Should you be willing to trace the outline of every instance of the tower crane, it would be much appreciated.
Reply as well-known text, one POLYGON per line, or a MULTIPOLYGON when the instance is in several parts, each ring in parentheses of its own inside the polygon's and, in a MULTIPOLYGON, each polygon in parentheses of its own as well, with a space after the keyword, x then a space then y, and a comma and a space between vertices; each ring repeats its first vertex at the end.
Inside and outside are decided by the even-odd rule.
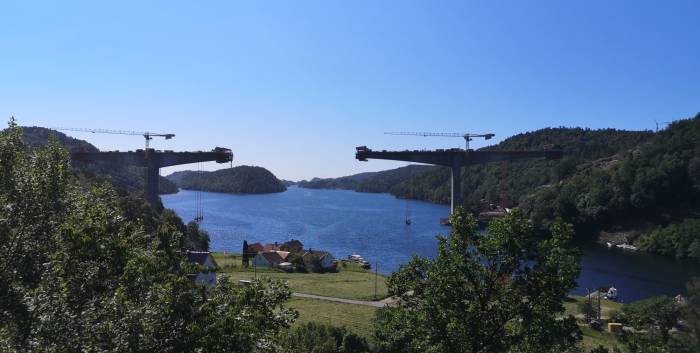
POLYGON ((153 139, 153 137, 162 137, 167 140, 175 137, 175 134, 169 133, 156 133, 146 132, 128 131, 120 130, 98 129, 79 128, 61 127, 56 127, 55 130, 68 131, 84 132, 97 133, 112 134, 131 135, 137 135, 145 137, 145 149, 148 150, 149 148, 149 141, 153 139))
POLYGON ((390 135, 397 135, 420 136, 427 137, 431 136, 444 137, 460 137, 465 139, 466 146, 466 150, 469 150, 469 142, 474 138, 484 138, 486 141, 492 138, 496 135, 492 133, 481 134, 463 133, 449 133, 417 132, 386 132, 383 134, 390 135))

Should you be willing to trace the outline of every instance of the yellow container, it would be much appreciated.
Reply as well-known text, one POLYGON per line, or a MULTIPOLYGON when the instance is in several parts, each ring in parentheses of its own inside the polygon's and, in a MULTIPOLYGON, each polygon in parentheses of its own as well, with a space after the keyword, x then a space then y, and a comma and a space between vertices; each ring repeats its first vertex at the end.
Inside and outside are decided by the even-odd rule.
POLYGON ((622 324, 620 323, 608 323, 608 331, 611 333, 617 333, 621 331, 622 329, 622 324))

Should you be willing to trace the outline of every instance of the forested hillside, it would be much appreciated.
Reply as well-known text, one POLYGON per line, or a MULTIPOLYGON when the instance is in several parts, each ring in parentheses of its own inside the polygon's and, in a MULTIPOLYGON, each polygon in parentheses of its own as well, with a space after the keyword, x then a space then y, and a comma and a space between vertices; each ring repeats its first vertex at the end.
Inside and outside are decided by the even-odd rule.
MULTIPOLYGON (((466 167, 463 171, 462 185, 463 195, 467 209, 478 210, 482 200, 508 207, 516 206, 520 198, 535 191, 539 187, 564 180, 576 172, 577 166, 630 149, 651 138, 654 134, 648 131, 624 131, 611 129, 597 130, 577 128, 548 128, 513 136, 496 145, 483 148, 487 150, 538 150, 554 145, 561 147, 564 151, 565 157, 558 161, 532 160, 486 164, 466 167)), ((412 166, 374 173, 364 173, 351 176, 332 179, 315 179, 309 182, 300 182, 299 187, 320 188, 339 188, 373 192, 389 192, 397 197, 423 200, 438 203, 449 203, 451 176, 448 168, 422 165, 410 165, 412 166)))
MULTIPOLYGON (((537 159, 514 162, 503 162, 471 166, 463 168, 462 181, 463 199, 468 209, 477 210, 482 200, 507 207, 516 206, 522 196, 534 192, 536 188, 563 180, 572 175, 579 165, 632 148, 652 136, 651 132, 624 131, 611 129, 595 130, 576 128, 548 128, 513 136, 496 145, 483 148, 487 150, 540 150, 552 145, 559 146, 564 152, 564 159, 556 161, 537 159)), ((446 168, 437 168, 432 171, 412 178, 392 187, 391 193, 400 197, 410 197, 440 203, 449 203, 450 185, 450 171, 446 168)))
MULTIPOLYGON (((73 160, 72 166, 85 171, 101 174, 109 175, 115 186, 119 187, 123 187, 133 191, 143 190, 144 181, 144 169, 132 166, 124 166, 99 162, 95 163, 81 163, 73 160)), ((23 140, 25 144, 31 147, 41 147, 46 145, 50 136, 55 136, 60 144, 70 151, 74 150, 99 151, 95 146, 86 141, 70 137, 59 131, 41 127, 23 127, 23 140)), ((178 189, 176 185, 163 177, 160 177, 159 185, 161 194, 165 194, 176 193, 178 189)))
POLYGON ((666 254, 673 254, 680 258, 689 257, 700 258, 700 234, 697 226, 684 220, 700 217, 700 114, 691 119, 677 121, 634 148, 603 159, 579 165, 569 177, 562 181, 542 188, 522 199, 521 207, 536 223, 545 223, 559 216, 582 227, 597 229, 622 223, 626 220, 639 220, 635 223, 647 222, 663 226, 670 224, 670 228, 644 234, 639 242, 644 250, 666 254))
POLYGON ((282 192, 286 190, 286 186, 269 171, 265 168, 254 166, 239 166, 232 168, 224 169, 212 172, 183 171, 170 174, 167 178, 181 188, 186 189, 239 194, 256 194, 282 192))

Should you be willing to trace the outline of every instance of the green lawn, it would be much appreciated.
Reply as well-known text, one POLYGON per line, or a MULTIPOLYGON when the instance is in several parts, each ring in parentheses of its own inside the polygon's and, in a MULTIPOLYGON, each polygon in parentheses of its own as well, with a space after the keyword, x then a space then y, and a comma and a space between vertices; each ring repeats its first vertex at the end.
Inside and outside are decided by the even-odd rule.
MULTIPOLYGON (((257 269, 257 275, 286 280, 293 291, 328 296, 351 299, 372 300, 374 293, 375 273, 367 271, 354 264, 339 266, 339 271, 335 273, 287 273, 272 269, 257 269)), ((291 298, 288 303, 290 307, 299 311, 300 316, 295 324, 312 321, 328 323, 337 326, 343 326, 352 331, 369 338, 372 333, 372 321, 377 309, 373 307, 302 298, 291 298)), ((240 255, 226 255, 215 252, 214 256, 220 268, 219 273, 230 277, 235 280, 244 279, 253 279, 254 273, 252 268, 242 268, 240 255)), ((598 332, 582 324, 583 345, 587 350, 602 345, 611 349, 615 346, 622 346, 615 336, 606 331, 598 332)), ((578 304, 586 300, 585 296, 572 296, 564 303, 566 315, 580 316, 578 308, 578 304)), ((612 311, 621 309, 622 304, 605 300, 601 302, 603 318, 607 318, 612 311)), ((379 299, 387 296, 385 278, 379 274, 377 284, 377 291, 379 299)))
MULTIPOLYGON (((567 315, 571 314, 577 317, 581 317, 578 307, 579 304, 587 300, 586 297, 580 296, 570 296, 568 300, 564 302, 565 310, 566 310, 565 314, 567 315)), ((610 313, 622 309, 623 304, 607 300, 601 300, 601 304, 602 318, 605 319, 609 318, 610 313)), ((594 305, 597 305, 597 301, 593 300, 594 305)))
MULTIPOLYGON (((292 298, 288 303, 289 307, 293 308, 299 311, 300 316, 295 324, 313 321, 327 323, 340 327, 345 327, 350 330, 367 338, 371 337, 373 331, 372 322, 377 309, 372 307, 367 306, 347 304, 302 298, 292 298)), ((622 344, 617 340, 616 336, 605 331, 596 331, 587 326, 580 326, 583 336, 582 344, 586 351, 601 345, 611 350, 615 345, 622 349, 622 344)), ((576 299, 584 300, 580 297, 576 299)))
POLYGON ((294 323, 296 324, 312 321, 326 323, 341 327, 345 327, 349 330, 368 338, 372 336, 372 322, 377 308, 361 305, 347 304, 320 300, 301 298, 293 298, 288 302, 288 306, 297 310, 300 314, 299 319, 294 323))
MULTIPOLYGON (((614 334, 608 333, 605 326, 602 331, 597 331, 592 329, 586 325, 579 325, 583 334, 583 344, 587 351, 601 344, 611 350, 615 346, 622 348, 622 344, 614 334)), ((587 300, 586 297, 580 296, 571 296, 564 303, 566 316, 570 314, 578 318, 582 317, 577 306, 581 303, 587 300)), ((607 300, 601 300, 602 319, 608 319, 611 312, 619 310, 622 308, 623 304, 607 300)), ((595 300, 593 304, 597 304, 595 300)))
MULTIPOLYGON (((339 271, 335 273, 288 273, 273 269, 257 269, 257 276, 266 276, 287 281, 292 291, 327 296, 350 299, 369 300, 375 299, 375 276, 373 272, 364 270, 354 264, 348 264, 344 266, 339 265, 339 271)), ((229 276, 236 281, 242 279, 251 280, 255 275, 253 268, 243 268, 241 264, 241 257, 237 255, 225 255, 221 253, 215 253, 214 257, 220 268, 219 274, 229 276)), ((387 289, 384 275, 376 276, 377 299, 381 299, 387 297, 387 289)))
POLYGON ((601 331, 597 331, 589 327, 584 325, 579 325, 580 328, 583 334, 583 339, 582 343, 586 351, 601 345, 607 348, 611 351, 613 347, 623 348, 623 344, 619 341, 615 335, 610 333, 605 330, 601 331))

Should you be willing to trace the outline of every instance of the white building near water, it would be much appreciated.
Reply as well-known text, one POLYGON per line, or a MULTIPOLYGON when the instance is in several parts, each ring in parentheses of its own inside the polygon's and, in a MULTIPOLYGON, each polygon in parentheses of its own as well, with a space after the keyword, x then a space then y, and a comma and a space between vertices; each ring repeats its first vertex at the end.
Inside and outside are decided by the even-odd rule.
POLYGON ((194 279, 195 283, 209 287, 215 286, 217 282, 216 272, 214 271, 218 266, 215 260, 209 251, 189 251, 188 249, 187 254, 188 260, 193 263, 197 263, 209 271, 200 272, 195 275, 191 275, 194 279))

